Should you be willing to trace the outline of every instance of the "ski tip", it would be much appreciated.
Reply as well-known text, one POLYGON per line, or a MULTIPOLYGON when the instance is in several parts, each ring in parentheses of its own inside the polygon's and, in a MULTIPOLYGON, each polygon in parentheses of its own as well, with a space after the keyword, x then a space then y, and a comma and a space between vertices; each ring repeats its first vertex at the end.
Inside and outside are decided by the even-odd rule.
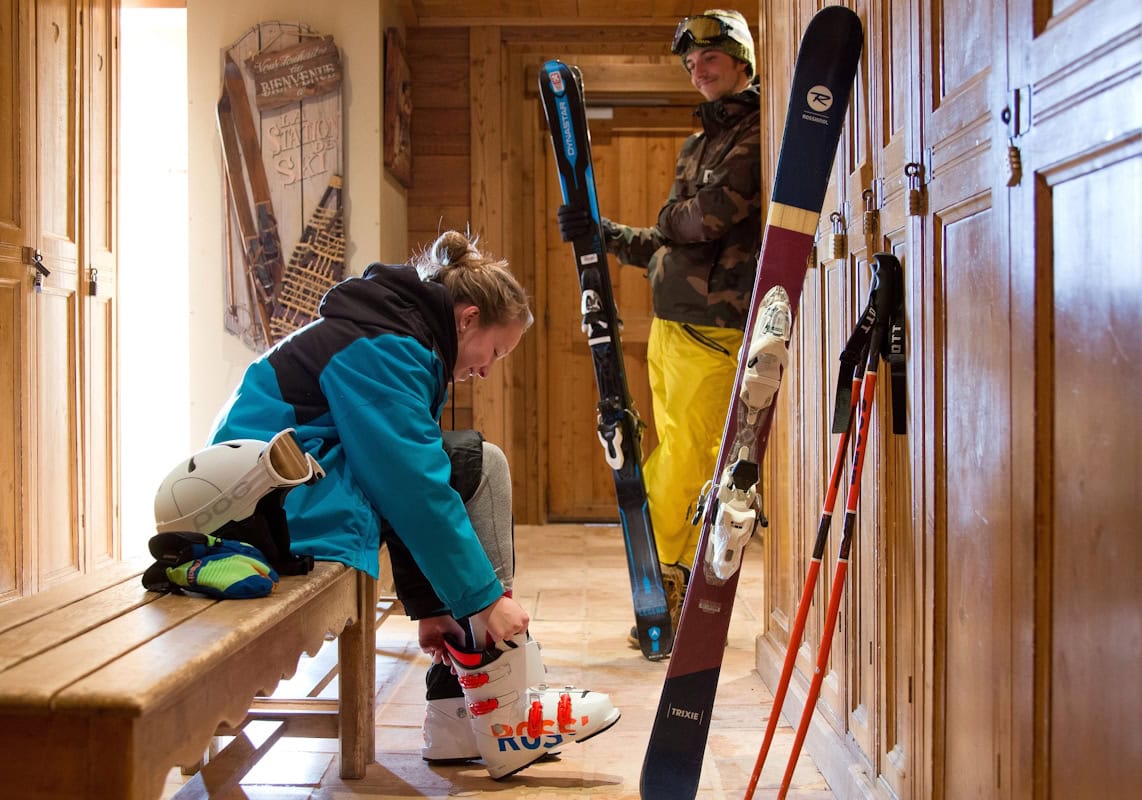
POLYGON ((811 18, 810 25, 827 25, 838 28, 849 26, 861 27, 860 17, 856 12, 842 5, 830 5, 824 7, 811 18))
POLYGON ((842 46, 855 46, 858 52, 863 45, 864 30, 859 14, 841 5, 826 6, 826 7, 813 16, 806 28, 802 41, 812 36, 824 36, 835 41, 842 46))
POLYGON ((569 69, 563 62, 557 59, 551 59, 545 62, 538 76, 541 95, 544 91, 545 84, 557 96, 565 95, 567 88, 569 69))

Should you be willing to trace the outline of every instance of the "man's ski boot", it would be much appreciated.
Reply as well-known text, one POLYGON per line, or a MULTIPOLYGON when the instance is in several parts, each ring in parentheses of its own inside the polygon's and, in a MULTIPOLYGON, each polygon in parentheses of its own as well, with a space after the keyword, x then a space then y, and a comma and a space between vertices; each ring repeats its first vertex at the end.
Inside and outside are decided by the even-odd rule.
POLYGON ((449 667, 435 664, 430 672, 430 698, 426 715, 424 759, 436 762, 482 758, 492 778, 498 779, 511 775, 572 741, 581 742, 612 727, 621 716, 606 694, 571 687, 555 688, 543 684, 543 668, 538 643, 525 636, 517 636, 481 651, 471 651, 448 644, 463 698, 432 698, 432 674, 449 667), (459 711, 466 711, 467 736, 460 724, 459 711))

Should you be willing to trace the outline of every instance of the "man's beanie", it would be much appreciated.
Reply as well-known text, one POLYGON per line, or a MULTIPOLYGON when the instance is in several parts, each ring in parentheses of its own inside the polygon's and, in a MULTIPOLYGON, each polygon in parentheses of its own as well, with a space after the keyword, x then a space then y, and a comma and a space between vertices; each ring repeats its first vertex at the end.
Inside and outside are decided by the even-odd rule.
POLYGON ((687 18, 680 24, 676 36, 676 45, 681 47, 675 51, 681 58, 685 67, 685 58, 690 52, 700 49, 714 49, 725 53, 735 59, 747 64, 749 77, 756 73, 754 41, 745 17, 737 10, 711 9, 696 17, 687 18), (690 36, 686 43, 679 43, 678 38, 683 32, 687 23, 700 17, 712 18, 722 22, 726 29, 726 33, 704 40, 700 37, 690 36))

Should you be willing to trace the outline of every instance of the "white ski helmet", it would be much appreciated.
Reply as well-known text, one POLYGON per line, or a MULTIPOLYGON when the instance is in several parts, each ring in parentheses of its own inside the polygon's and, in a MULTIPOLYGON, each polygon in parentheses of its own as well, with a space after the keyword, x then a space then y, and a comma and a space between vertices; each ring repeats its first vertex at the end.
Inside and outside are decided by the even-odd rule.
POLYGON ((248 439, 225 441, 206 448, 178 465, 161 484, 155 499, 155 518, 158 532, 178 531, 212 534, 228 522, 244 520, 253 514, 259 501, 274 488, 289 488, 324 477, 324 471, 313 457, 301 450, 293 435, 293 429, 286 429, 273 437, 270 442, 248 439))
POLYGON ((157 532, 198 532, 246 542, 262 550, 275 566, 290 558, 288 531, 282 506, 285 494, 294 487, 321 479, 325 474, 317 460, 301 449, 291 428, 279 432, 268 442, 250 439, 224 441, 206 448, 177 465, 160 485, 153 503, 157 532))

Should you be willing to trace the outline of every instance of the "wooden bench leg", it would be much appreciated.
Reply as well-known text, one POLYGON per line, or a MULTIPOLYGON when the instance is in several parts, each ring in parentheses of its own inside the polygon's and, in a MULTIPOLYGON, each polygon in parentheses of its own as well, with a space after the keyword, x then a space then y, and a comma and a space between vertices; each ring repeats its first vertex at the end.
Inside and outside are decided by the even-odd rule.
POLYGON ((375 746, 375 704, 376 692, 375 663, 377 586, 376 581, 363 572, 357 572, 358 621, 344 630, 338 640, 340 679, 340 776, 345 779, 355 779, 364 777, 367 765, 373 762, 375 746))

